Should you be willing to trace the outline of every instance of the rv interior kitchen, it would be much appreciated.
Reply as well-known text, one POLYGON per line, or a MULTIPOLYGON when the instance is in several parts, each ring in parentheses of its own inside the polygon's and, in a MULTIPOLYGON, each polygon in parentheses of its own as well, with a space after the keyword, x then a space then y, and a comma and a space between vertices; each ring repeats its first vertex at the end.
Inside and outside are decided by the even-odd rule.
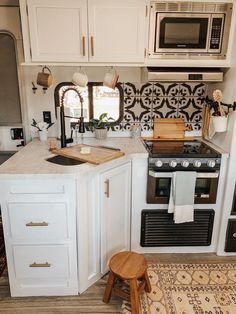
POLYGON ((236 313, 236 88, 236 2, 228 0, 3 0, 0 3, 0 293, 0 313, 7 313, 152 313, 185 314, 198 313, 236 313))

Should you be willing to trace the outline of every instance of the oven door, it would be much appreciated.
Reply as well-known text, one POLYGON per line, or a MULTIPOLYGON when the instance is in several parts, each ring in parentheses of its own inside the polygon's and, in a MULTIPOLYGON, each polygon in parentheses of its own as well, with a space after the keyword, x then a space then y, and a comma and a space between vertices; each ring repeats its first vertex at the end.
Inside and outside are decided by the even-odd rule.
POLYGON ((208 48, 209 34, 209 30, 211 23, 211 14, 192 14, 160 13, 156 13, 156 25, 154 49, 154 53, 166 53, 181 52, 185 53, 192 52, 197 52, 202 53, 207 52, 208 48))
MULTIPOLYGON (((152 204, 168 204, 169 202, 170 191, 172 175, 172 172, 156 172, 153 170, 149 170, 148 176, 147 191, 147 203, 152 204)), ((214 204, 216 201, 218 182, 219 172, 198 172, 197 175, 195 190, 195 204, 214 204)))

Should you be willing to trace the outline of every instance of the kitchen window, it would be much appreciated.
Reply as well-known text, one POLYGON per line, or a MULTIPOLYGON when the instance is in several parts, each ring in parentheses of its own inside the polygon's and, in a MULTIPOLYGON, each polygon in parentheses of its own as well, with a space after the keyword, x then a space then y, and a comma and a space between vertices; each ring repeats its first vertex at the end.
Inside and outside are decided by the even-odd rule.
POLYGON ((55 91, 55 105, 57 114, 58 114, 58 110, 61 105, 64 105, 65 111, 66 116, 70 117, 70 121, 72 125, 78 122, 81 115, 81 105, 78 93, 82 96, 84 101, 83 106, 83 111, 84 121, 88 123, 90 119, 94 118, 98 118, 104 112, 108 113, 108 117, 112 117, 115 121, 111 123, 111 127, 113 125, 119 124, 122 119, 123 113, 123 91, 119 83, 114 90, 105 86, 101 83, 88 83, 88 86, 83 88, 75 85, 71 83, 66 82, 60 84, 56 86, 55 91))
POLYGON ((0 82, 0 125, 3 126, 16 125, 22 123, 19 89, 19 84, 18 80, 17 67, 16 53, 15 42, 14 36, 9 33, 5 32, 0 32, 0 67, 1 71, 0 82))

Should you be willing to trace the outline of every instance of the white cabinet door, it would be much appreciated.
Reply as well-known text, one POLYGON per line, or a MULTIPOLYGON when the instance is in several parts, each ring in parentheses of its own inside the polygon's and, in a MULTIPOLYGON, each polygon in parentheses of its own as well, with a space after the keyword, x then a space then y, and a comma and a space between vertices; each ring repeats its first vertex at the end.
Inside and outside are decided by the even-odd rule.
POLYGON ((65 62, 88 61, 87 24, 87 0, 27 0, 28 11, 28 15, 32 61, 59 62, 65 62))
POLYGON ((101 190, 100 189, 101 209, 101 272, 104 273, 108 270, 107 264, 112 255, 120 251, 129 250, 130 248, 130 208, 131 204, 130 199, 130 163, 126 164, 115 168, 102 174, 100 178, 101 190))
POLYGON ((146 10, 145 1, 141 0, 88 0, 88 15, 89 25, 90 47, 90 61, 95 62, 144 62, 145 34, 145 20, 146 10))

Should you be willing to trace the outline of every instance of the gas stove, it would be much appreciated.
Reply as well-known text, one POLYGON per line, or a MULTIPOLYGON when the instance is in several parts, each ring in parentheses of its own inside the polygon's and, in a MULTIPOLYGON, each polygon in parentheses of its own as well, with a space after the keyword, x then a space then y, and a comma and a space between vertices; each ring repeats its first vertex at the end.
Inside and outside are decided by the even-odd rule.
POLYGON ((210 170, 214 171, 220 168, 221 154, 215 150, 205 143, 197 140, 144 140, 145 146, 149 154, 149 168, 159 168, 159 170, 192 170, 199 171, 206 170, 206 171, 210 170))

